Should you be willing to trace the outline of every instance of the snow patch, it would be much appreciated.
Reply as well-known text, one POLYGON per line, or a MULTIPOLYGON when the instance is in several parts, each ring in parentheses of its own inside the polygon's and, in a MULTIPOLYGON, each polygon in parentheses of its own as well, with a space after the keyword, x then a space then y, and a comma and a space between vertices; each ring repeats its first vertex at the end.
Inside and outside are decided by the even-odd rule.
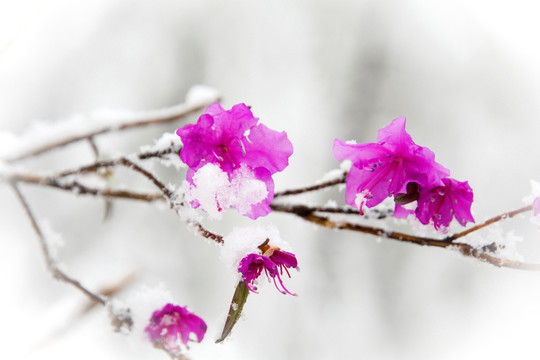
POLYGON ((252 253, 262 254, 258 247, 268 239, 269 239, 269 245, 276 246, 285 251, 290 251, 290 248, 286 242, 281 239, 278 229, 272 225, 261 226, 245 227, 235 227, 231 233, 224 237, 224 243, 221 252, 221 260, 228 266, 236 271, 241 260, 246 256, 252 253))

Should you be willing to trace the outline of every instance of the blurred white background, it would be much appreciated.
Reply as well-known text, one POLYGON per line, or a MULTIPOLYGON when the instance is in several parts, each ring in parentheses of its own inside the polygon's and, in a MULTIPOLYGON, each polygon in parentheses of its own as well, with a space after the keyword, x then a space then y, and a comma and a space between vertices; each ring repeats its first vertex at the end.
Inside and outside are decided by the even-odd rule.
MULTIPOLYGON (((408 118, 407 129, 417 143, 430 148, 458 180, 468 180, 475 192, 474 216, 479 220, 522 205, 521 199, 529 193, 529 179, 539 179, 538 142, 540 131, 539 6, 533 1, 340 1, 98 0, 94 1, 40 0, 0 1, 0 130, 20 134, 37 119, 53 122, 105 108, 135 110, 157 109, 180 103, 191 85, 206 84, 221 91, 225 108, 244 101, 269 128, 286 130, 295 147, 289 168, 275 177, 276 190, 310 184, 338 165, 330 154, 333 138, 375 141, 377 130, 402 114, 408 118)), ((298 297, 283 296, 270 286, 263 286, 259 295, 249 297, 243 318, 226 343, 214 345, 237 279, 219 260, 219 249, 186 231, 178 217, 167 208, 127 201, 115 201, 111 218, 103 222, 103 201, 25 185, 22 189, 37 216, 62 234, 65 244, 59 255, 69 272, 95 290, 134 272, 137 280, 117 297, 129 305, 144 286, 156 287, 161 281, 181 305, 186 305, 206 320, 210 328, 203 344, 192 344, 191 359, 538 359, 540 274, 494 268, 443 250, 414 246, 362 235, 318 229, 291 216, 272 214, 260 222, 276 224, 298 255, 301 270, 286 284, 298 297)), ((167 359, 142 340, 113 333, 102 308, 80 317, 78 312, 88 304, 77 290, 53 280, 46 270, 34 232, 9 187, 0 185, 0 280, 4 289, 0 298, 0 357, 38 359, 167 359)), ((97 143, 106 155, 132 152, 180 124, 100 137, 97 143)), ((58 169, 92 161, 91 151, 83 143, 20 164, 26 170, 58 169)), ((540 262, 539 230, 525 218, 508 221, 503 228, 525 238, 518 248, 527 261, 540 262)), ((225 235, 234 225, 252 223, 231 212, 223 223, 207 222, 208 227, 225 235)), ((184 174, 157 168, 164 179, 180 184, 184 174)), ((308 200, 323 203, 331 196, 342 197, 343 193, 327 192, 308 200)), ((136 184, 151 189, 143 179, 136 184)), ((119 180, 130 174, 119 172, 119 180)))

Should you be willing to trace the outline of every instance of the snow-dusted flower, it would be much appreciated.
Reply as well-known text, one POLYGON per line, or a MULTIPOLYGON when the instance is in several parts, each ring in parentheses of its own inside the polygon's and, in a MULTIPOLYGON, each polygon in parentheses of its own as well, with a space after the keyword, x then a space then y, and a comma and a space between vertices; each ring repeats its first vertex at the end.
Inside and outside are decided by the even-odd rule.
POLYGON ((334 157, 339 161, 347 159, 352 161, 353 165, 347 177, 346 192, 346 202, 352 206, 358 207, 362 214, 362 206, 372 207, 380 203, 387 197, 405 193, 408 182, 414 182, 423 187, 429 188, 441 185, 441 179, 449 175, 450 171, 436 162, 434 153, 426 147, 422 147, 414 143, 411 137, 405 130, 406 117, 400 117, 393 120, 391 124, 378 131, 377 143, 351 144, 335 139, 333 146, 334 157))
POLYGON ((263 254, 251 253, 244 257, 239 263, 238 270, 242 275, 243 280, 246 282, 246 285, 251 292, 257 293, 257 278, 264 272, 268 280, 272 279, 276 288, 283 294, 296 295, 287 290, 283 283, 281 277, 285 272, 290 278, 289 268, 298 268, 297 260, 294 254, 289 252, 283 251, 277 247, 268 245, 268 240, 258 247, 263 254))
POLYGON ((144 329, 151 341, 156 345, 162 346, 169 351, 176 353, 180 352, 180 342, 187 347, 188 341, 195 341, 200 342, 203 340, 207 327, 206 323, 199 317, 188 310, 187 307, 182 307, 168 303, 162 309, 154 312, 150 320, 150 324, 144 329), (193 333, 196 336, 196 340, 191 339, 189 335, 193 333))
MULTIPOLYGON (((227 175, 229 182, 226 187, 249 183, 251 190, 255 189, 258 196, 253 198, 249 197, 240 201, 228 200, 226 205, 236 208, 243 214, 253 219, 268 214, 271 210, 269 205, 274 195, 274 184, 271 176, 275 173, 283 170, 288 164, 288 159, 292 154, 293 148, 285 132, 277 132, 258 122, 247 105, 243 104, 234 105, 230 110, 223 109, 219 103, 215 103, 206 109, 205 113, 200 116, 196 124, 189 124, 177 130, 177 134, 181 138, 183 145, 180 155, 181 160, 189 166, 186 180, 194 187, 198 187, 197 180, 200 184, 205 181, 210 183, 215 179, 211 178, 202 180, 196 176, 198 171, 209 164, 216 164, 221 171, 227 175), (266 191, 261 193, 260 186, 266 191), (259 184, 254 185, 254 180, 259 184)), ((191 205, 205 207, 211 206, 220 211, 224 208, 217 198, 220 190, 216 190, 215 196, 216 200, 211 204, 203 204, 195 195, 191 205)))
POLYGON ((434 228, 444 233, 454 217, 463 227, 468 222, 475 222, 470 211, 473 200, 473 192, 467 182, 460 182, 451 178, 446 178, 441 180, 445 186, 439 186, 427 191, 421 192, 418 199, 418 205, 415 212, 418 219, 421 223, 426 224, 433 220, 434 228))

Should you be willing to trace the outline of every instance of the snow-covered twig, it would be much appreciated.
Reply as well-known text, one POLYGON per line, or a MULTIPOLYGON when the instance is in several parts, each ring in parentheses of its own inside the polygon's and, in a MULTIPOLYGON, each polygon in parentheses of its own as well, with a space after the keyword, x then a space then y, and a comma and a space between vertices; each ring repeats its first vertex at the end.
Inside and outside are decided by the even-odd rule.
POLYGON ((14 162, 40 155, 49 151, 83 140, 88 140, 95 153, 96 149, 93 139, 97 136, 112 132, 116 132, 141 127, 166 123, 181 119, 191 114, 199 112, 211 104, 219 100, 219 95, 215 94, 202 100, 183 103, 170 108, 151 111, 138 115, 130 116, 130 118, 124 122, 112 124, 95 129, 91 129, 83 133, 67 137, 35 148, 13 157, 6 160, 8 162, 14 162))

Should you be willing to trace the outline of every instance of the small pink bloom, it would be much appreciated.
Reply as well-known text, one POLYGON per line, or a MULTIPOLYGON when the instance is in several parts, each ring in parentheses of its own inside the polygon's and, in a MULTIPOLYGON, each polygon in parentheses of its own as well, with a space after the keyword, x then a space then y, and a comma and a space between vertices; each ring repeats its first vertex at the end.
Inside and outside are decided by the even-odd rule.
POLYGON ((467 182, 460 182, 451 178, 446 178, 442 180, 444 185, 433 188, 427 191, 420 192, 418 203, 416 210, 416 216, 421 223, 427 224, 432 220, 436 231, 446 232, 447 228, 454 217, 464 227, 468 221, 474 223, 474 219, 471 214, 471 207, 473 200, 473 192, 467 182))
POLYGON ((449 170, 436 162, 434 153, 426 147, 422 147, 414 143, 411 137, 405 130, 406 119, 401 117, 393 120, 391 124, 380 130, 377 139, 377 143, 351 144, 335 139, 333 146, 334 157, 339 161, 347 159, 352 161, 353 165, 347 177, 346 190, 346 201, 349 205, 357 207, 363 213, 362 206, 373 207, 380 203, 387 197, 407 193, 407 185, 412 182, 416 183, 419 187, 430 188, 442 185, 441 180, 450 174, 449 170))
POLYGON ((533 202, 533 215, 536 216, 540 215, 540 197, 536 197, 533 202))
POLYGON ((144 329, 150 339, 154 344, 163 346, 169 351, 175 353, 180 352, 179 341, 187 347, 188 341, 195 341, 200 342, 203 340, 207 327, 206 323, 199 317, 187 310, 187 307, 181 307, 168 303, 162 309, 154 312, 150 320, 150 324, 144 329), (196 340, 190 339, 191 332, 196 336, 196 340))
POLYGON ((290 274, 286 268, 297 268, 297 259, 293 253, 282 251, 277 248, 266 245, 263 246, 263 255, 252 253, 243 258, 239 264, 238 270, 242 275, 243 280, 246 282, 246 285, 251 292, 257 293, 256 281, 263 271, 269 280, 272 278, 275 286, 281 293, 286 294, 295 295, 286 289, 281 278, 284 272, 290 277, 290 274))
POLYGON ((193 177, 200 168, 210 163, 218 165, 222 170, 228 174, 229 180, 233 181, 242 165, 246 168, 250 176, 264 183, 268 192, 267 198, 252 205, 252 210, 244 214, 253 219, 267 214, 271 211, 269 207, 274 195, 274 184, 271 176, 288 166, 288 159, 292 154, 293 148, 285 132, 278 132, 258 123, 258 118, 254 117, 249 107, 244 104, 237 104, 229 110, 223 109, 219 103, 215 103, 206 109, 205 113, 200 116, 196 124, 189 124, 177 130, 177 134, 181 138, 183 145, 180 155, 181 160, 189 166, 187 174, 187 181, 194 186, 193 177))

